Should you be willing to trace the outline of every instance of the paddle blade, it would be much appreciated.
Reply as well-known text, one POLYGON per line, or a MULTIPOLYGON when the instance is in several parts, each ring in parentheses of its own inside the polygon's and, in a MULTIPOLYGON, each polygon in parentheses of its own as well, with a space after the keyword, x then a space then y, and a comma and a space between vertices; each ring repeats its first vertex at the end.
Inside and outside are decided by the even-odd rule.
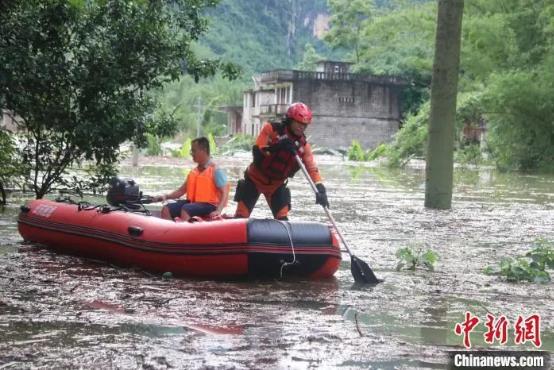
POLYGON ((355 282, 363 284, 376 284, 381 282, 384 280, 378 279, 370 267, 362 260, 351 254, 351 271, 354 278, 355 282))

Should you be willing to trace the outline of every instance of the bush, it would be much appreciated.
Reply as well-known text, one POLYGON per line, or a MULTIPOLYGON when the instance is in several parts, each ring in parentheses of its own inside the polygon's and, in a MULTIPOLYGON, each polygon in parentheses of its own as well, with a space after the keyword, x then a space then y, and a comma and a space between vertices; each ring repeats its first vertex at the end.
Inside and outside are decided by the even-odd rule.
POLYGON ((462 164, 472 164, 477 165, 481 163, 482 161, 481 151, 480 144, 470 144, 466 145, 459 149, 455 153, 455 162, 458 162, 462 164))
POLYGON ((430 104, 428 102, 423 105, 417 114, 408 116, 401 130, 397 132, 392 143, 388 147, 386 151, 389 165, 392 167, 403 167, 411 157, 423 157, 426 153, 426 145, 428 134, 428 125, 430 110, 430 104))

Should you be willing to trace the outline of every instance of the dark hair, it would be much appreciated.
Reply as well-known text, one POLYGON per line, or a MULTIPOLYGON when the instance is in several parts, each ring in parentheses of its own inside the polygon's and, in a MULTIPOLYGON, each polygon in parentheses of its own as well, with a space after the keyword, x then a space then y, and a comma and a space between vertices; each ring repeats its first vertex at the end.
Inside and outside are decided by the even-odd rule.
POLYGON ((210 149, 209 140, 205 137, 198 137, 200 138, 193 139, 191 143, 196 143, 198 146, 206 151, 209 156, 210 154, 210 149))

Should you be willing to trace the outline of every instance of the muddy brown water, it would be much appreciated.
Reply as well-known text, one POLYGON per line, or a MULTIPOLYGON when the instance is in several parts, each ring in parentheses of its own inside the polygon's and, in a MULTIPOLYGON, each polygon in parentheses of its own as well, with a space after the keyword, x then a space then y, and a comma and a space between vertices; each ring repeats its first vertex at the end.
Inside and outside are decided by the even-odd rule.
MULTIPOLYGON (((367 262, 385 282, 372 288, 354 285, 347 255, 334 279, 323 281, 202 281, 186 279, 167 279, 138 270, 116 267, 102 262, 55 254, 45 249, 23 243, 17 231, 16 217, 21 199, 14 199, 0 214, 0 368, 164 369, 169 368, 299 369, 314 368, 445 368, 448 351, 463 349, 462 338, 454 333, 454 324, 462 322, 467 310, 483 322, 470 334, 474 348, 533 350, 533 344, 514 345, 512 328, 508 333, 510 340, 506 346, 486 344, 483 340, 485 314, 505 315, 512 324, 518 316, 541 315, 542 350, 554 351, 554 284, 508 283, 497 277, 484 275, 483 268, 498 263, 502 257, 524 255, 538 236, 554 241, 554 175, 502 174, 488 168, 474 169, 456 168, 452 211, 437 211, 424 209, 424 168, 417 163, 404 171, 346 162, 340 158, 320 156, 319 161, 328 191, 332 213, 356 255, 367 262), (404 246, 433 249, 441 256, 434 272, 423 270, 397 272, 395 251, 404 246)), ((135 178, 145 193, 155 194, 178 187, 190 162, 167 159, 145 159, 139 168, 122 165, 122 174, 135 178)), ((327 222, 306 181, 298 175, 290 183, 293 196, 291 219, 327 222)), ((235 184, 249 157, 241 155, 219 160, 235 184)), ((262 198, 252 216, 271 217, 262 198)), ((232 214, 235 204, 231 202, 225 211, 232 214)))

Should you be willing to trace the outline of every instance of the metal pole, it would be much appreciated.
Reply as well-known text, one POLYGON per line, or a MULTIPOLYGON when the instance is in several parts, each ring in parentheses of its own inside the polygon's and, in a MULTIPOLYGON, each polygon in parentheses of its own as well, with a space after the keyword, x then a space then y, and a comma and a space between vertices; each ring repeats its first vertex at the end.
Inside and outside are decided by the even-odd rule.
MULTIPOLYGON (((340 238, 342 242, 350 256, 353 256, 347 243, 342 234, 338 228, 334 219, 327 207, 323 207, 324 210, 327 216, 340 238)), ((314 192, 317 196, 318 191, 315 184, 309 175, 302 161, 298 155, 295 155, 296 160, 302 171, 308 181, 314 192)))

